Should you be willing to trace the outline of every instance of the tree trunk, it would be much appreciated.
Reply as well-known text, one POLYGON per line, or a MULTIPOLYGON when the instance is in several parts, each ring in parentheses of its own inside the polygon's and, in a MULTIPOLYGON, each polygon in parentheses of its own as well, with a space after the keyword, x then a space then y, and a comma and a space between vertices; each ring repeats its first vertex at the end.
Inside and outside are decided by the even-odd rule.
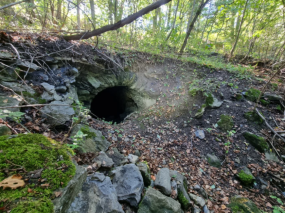
POLYGON ((59 22, 62 18, 62 10, 61 12, 62 8, 62 0, 58 0, 57 5, 57 17, 56 17, 58 21, 59 19, 59 22))
POLYGON ((112 0, 108 0, 109 14, 109 24, 113 24, 113 4, 112 0))
MULTIPOLYGON (((158 10, 156 8, 155 13, 155 15, 153 17, 153 30, 156 30, 157 26, 158 10)), ((152 1, 155 2, 155 1, 156 0, 152 1)))
POLYGON ((91 13, 91 17, 93 24, 94 27, 96 27, 96 22, 95 11, 95 7, 94 0, 90 0, 90 7, 91 13))
POLYGON ((187 27, 187 31, 189 29, 193 16, 195 10, 196 4, 196 0, 194 0, 193 6, 191 11, 191 15, 189 17, 187 27))
POLYGON ((171 13, 172 5, 172 1, 171 1, 168 7, 168 15, 166 27, 169 28, 170 27, 171 13))
POLYGON ((189 24, 189 29, 187 29, 186 35, 183 43, 179 52, 181 54, 183 54, 185 48, 187 44, 187 41, 193 28, 194 28, 194 25, 198 17, 201 13, 206 4, 211 0, 206 0, 204 4, 204 0, 202 0, 202 1, 190 25, 189 24))
POLYGON ((246 2, 243 12, 241 20, 239 27, 238 32, 236 36, 235 42, 233 46, 229 56, 229 60, 231 59, 233 55, 236 48, 236 46, 238 42, 241 30, 244 20, 244 18, 246 10, 247 5, 249 0, 246 0, 246 2))
POLYGON ((80 18, 80 10, 79 6, 80 4, 80 0, 77 0, 77 29, 80 30, 81 29, 80 18))
POLYGON ((165 41, 167 42, 171 35, 175 27, 176 20, 177 14, 178 9, 180 0, 177 1, 176 11, 175 9, 175 14, 171 29, 168 35, 167 36, 166 40, 165 41))

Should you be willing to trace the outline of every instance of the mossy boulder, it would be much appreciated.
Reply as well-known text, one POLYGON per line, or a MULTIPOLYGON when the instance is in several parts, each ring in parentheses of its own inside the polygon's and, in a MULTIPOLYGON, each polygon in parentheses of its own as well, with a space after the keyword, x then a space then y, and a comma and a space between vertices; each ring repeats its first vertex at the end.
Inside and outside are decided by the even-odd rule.
POLYGON ((97 152, 104 151, 104 152, 108 149, 111 144, 110 142, 106 140, 106 138, 102 135, 101 131, 93 129, 93 128, 86 125, 79 124, 74 127, 71 133, 71 137, 74 137, 80 129, 80 131, 81 131, 86 135, 83 140, 79 142, 79 144, 78 151, 83 153, 90 152, 96 153, 97 152))
POLYGON ((248 142, 259 151, 263 153, 269 149, 269 147, 266 141, 263 137, 261 137, 249 132, 244 132, 243 135, 248 142))
POLYGON ((180 203, 183 210, 188 210, 192 205, 190 198, 183 184, 179 184, 181 185, 178 185, 178 200, 180 203))
POLYGON ((217 122, 218 126, 221 130, 226 132, 231 130, 233 128, 234 124, 232 117, 228 115, 221 115, 220 118, 221 119, 217 122))
POLYGON ((247 198, 239 196, 235 196, 231 198, 231 202, 230 202, 229 206, 231 209, 233 213, 262 213, 262 211, 260 211, 254 203, 247 198))
POLYGON ((74 175, 76 170, 70 156, 72 152, 68 147, 42 135, 38 134, 22 134, 15 136, 0 136, 0 148, 2 151, 0 155, 0 181, 11 176, 11 175, 18 174, 22 176, 25 183, 24 187, 13 190, 0 188, 0 204, 7 203, 12 211, 10 212, 38 212, 49 213, 53 212, 53 206, 50 201, 54 197, 53 192, 60 187, 65 187, 74 175), (38 175, 29 175, 34 173, 38 175))
POLYGON ((245 118, 249 121, 251 121, 257 124, 262 124, 264 122, 262 118, 255 112, 251 111, 247 112, 244 114, 245 118))
POLYGON ((13 134, 12 133, 10 129, 5 125, 0 125, 0 136, 9 135, 13 134))
POLYGON ((144 184, 147 188, 150 184, 151 186, 151 177, 149 167, 146 162, 140 162, 136 164, 140 171, 144 181, 144 184))
POLYGON ((206 104, 203 104, 200 109, 199 109, 195 115, 195 118, 201 118, 203 115, 207 106, 206 104))
POLYGON ((253 88, 249 89, 245 94, 245 95, 247 99, 254 102, 257 101, 258 98, 261 93, 261 91, 253 88))
POLYGON ((250 185, 254 182, 255 178, 252 174, 250 170, 246 167, 244 167, 246 166, 242 167, 237 175, 241 182, 245 185, 250 185))
POLYGON ((207 154, 207 160, 209 164, 210 165, 214 167, 220 168, 221 167, 221 163, 220 159, 216 156, 215 155, 207 154))

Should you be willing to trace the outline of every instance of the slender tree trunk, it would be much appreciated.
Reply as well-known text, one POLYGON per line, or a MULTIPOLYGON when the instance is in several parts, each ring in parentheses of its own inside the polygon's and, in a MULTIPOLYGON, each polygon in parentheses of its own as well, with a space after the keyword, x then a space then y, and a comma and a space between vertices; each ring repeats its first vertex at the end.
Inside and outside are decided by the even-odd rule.
POLYGON ((171 29, 168 35, 167 34, 166 42, 167 42, 171 35, 175 27, 176 20, 177 14, 178 9, 180 0, 178 0, 177 2, 176 11, 175 9, 175 14, 171 29))
POLYGON ((108 0, 109 14, 109 24, 113 24, 113 4, 112 0, 108 0))
MULTIPOLYGON (((158 10, 156 8, 155 13, 155 15, 153 17, 153 30, 156 30, 157 26, 158 10)), ((152 1, 155 2, 155 1, 156 0, 152 1)))
POLYGON ((244 20, 244 18, 247 6, 249 0, 246 0, 246 2, 243 12, 240 25, 239 24, 239 28, 236 36, 235 42, 233 46, 229 56, 229 60, 231 59, 233 55, 236 48, 236 46, 238 42, 241 30, 244 20))
POLYGON ((285 40, 284 42, 280 48, 277 52, 274 58, 274 62, 275 61, 282 50, 285 46, 285 40))
POLYGON ((80 0, 77 0, 77 29, 80 30, 81 29, 80 18, 80 10, 79 6, 80 4, 80 0))
POLYGON ((193 17, 196 5, 196 0, 194 0, 193 6, 191 12, 191 13, 188 20, 187 27, 187 29, 188 31, 193 17))
POLYGON ((57 3, 57 18, 56 16, 57 20, 61 21, 62 17, 62 0, 58 0, 57 3))
POLYGON ((202 0, 202 1, 195 15, 195 16, 192 21, 190 25, 188 30, 187 30, 185 38, 179 53, 182 54, 183 54, 185 48, 187 44, 187 41, 193 28, 194 28, 194 25, 198 17, 201 13, 206 4, 211 0, 206 0, 204 3, 204 0, 202 0))
POLYGON ((171 14, 172 4, 172 0, 168 6, 168 15, 166 27, 169 28, 170 26, 171 14))
POLYGON ((90 3, 91 17, 94 27, 96 27, 96 22, 95 11, 95 7, 94 0, 91 0, 89 1, 90 3))

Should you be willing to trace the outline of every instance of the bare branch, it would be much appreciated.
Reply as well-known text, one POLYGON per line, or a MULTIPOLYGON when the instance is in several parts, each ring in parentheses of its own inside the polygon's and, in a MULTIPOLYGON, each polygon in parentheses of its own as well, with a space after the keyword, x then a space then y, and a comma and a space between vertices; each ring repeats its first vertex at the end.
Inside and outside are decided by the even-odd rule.
POLYGON ((4 6, 0 7, 0 10, 2 10, 9 7, 19 4, 25 2, 29 1, 27 0, 22 0, 24 1, 19 1, 14 3, 8 4, 4 6))
POLYGON ((171 1, 172 0, 160 0, 156 2, 131 15, 130 15, 124 19, 121 20, 114 24, 104 26, 98 29, 92 31, 75 35, 67 36, 62 37, 66 40, 72 40, 87 39, 91 37, 99 35, 108 31, 116 30, 126 25, 131 23, 140 17, 150 12, 171 1))

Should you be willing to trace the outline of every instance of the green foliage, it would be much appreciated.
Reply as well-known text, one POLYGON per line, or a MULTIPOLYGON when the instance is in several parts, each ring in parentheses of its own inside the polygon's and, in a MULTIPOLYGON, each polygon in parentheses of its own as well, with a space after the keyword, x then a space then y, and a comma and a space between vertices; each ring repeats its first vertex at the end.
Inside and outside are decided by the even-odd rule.
POLYGON ((53 204, 51 200, 45 197, 42 198, 38 200, 34 200, 30 199, 30 201, 23 201, 18 204, 11 212, 12 213, 40 213, 38 212, 45 213, 53 213, 53 204))
POLYGON ((4 171, 9 170, 9 175, 16 174, 15 167, 22 167, 28 172, 42 169, 41 178, 47 180, 43 183, 49 184, 49 187, 45 188, 40 187, 38 184, 27 183, 25 187, 14 190, 6 189, 7 190, 0 189, 0 201, 7 199, 8 203, 13 203, 24 196, 32 199, 27 203, 22 203, 23 210, 34 206, 39 206, 39 203, 44 202, 43 208, 47 213, 50 206, 48 200, 50 199, 54 190, 60 187, 65 187, 75 173, 75 167, 71 160, 70 153, 74 153, 68 147, 42 135, 38 134, 22 134, 15 136, 0 136, 0 145, 2 152, 0 156, 0 182, 7 177, 4 171), (32 189, 34 193, 28 193, 28 188, 32 189), (65 169, 57 169, 61 167, 65 169))
POLYGON ((254 179, 255 178, 251 175, 247 174, 242 170, 238 173, 238 176, 242 183, 246 184, 244 185, 249 185, 253 183, 254 179))
POLYGON ((253 88, 249 89, 245 94, 245 95, 247 99, 254 102, 257 101, 258 98, 261 93, 261 91, 253 88))
POLYGON ((212 94, 210 93, 205 93, 204 96, 205 94, 206 98, 205 102, 206 106, 209 106, 214 103, 214 99, 212 94))
POLYGON ((232 117, 228 115, 224 115, 224 114, 220 116, 220 120, 217 122, 218 126, 221 130, 226 132, 231 130, 232 129, 234 124, 233 121, 232 117))
POLYGON ((267 106, 271 103, 270 102, 263 99, 260 100, 260 101, 263 106, 267 106))
POLYGON ((244 114, 244 115, 246 119, 253 122, 258 124, 262 124, 264 122, 262 118, 255 112, 251 111, 247 112, 244 114))

